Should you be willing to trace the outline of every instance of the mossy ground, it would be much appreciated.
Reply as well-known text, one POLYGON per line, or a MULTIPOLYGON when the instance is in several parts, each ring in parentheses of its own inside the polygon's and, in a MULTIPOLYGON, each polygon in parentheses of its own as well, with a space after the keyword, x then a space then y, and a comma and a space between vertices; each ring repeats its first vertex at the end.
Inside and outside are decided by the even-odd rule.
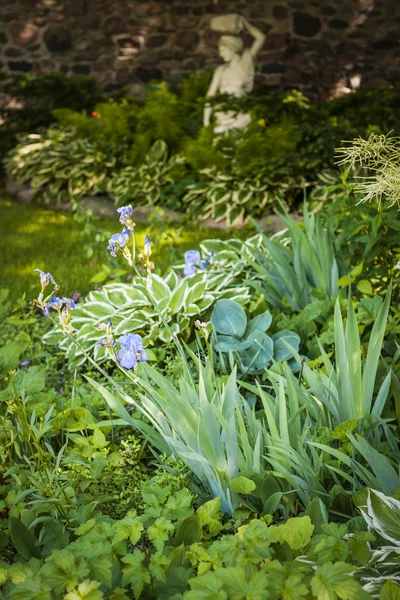
MULTIPOLYGON (((89 280, 101 270, 101 264, 108 262, 111 267, 110 258, 104 251, 88 259, 81 245, 90 243, 90 239, 82 239, 81 233, 82 225, 76 221, 71 213, 63 213, 32 205, 24 205, 13 202, 0 192, 0 288, 10 289, 10 298, 18 298, 25 292, 28 298, 35 296, 38 286, 38 279, 34 272, 36 268, 52 273, 58 283, 62 284, 61 294, 70 296, 73 292, 86 293, 96 285, 89 280)), ((162 230, 153 238, 153 257, 159 273, 163 273, 171 262, 177 263, 182 259, 185 251, 190 248, 197 248, 201 241, 212 237, 225 238, 236 236, 245 237, 248 231, 232 232, 224 232, 201 228, 193 222, 193 226, 187 223, 184 227, 162 226, 162 230)), ((97 229, 111 234, 120 230, 118 218, 114 220, 95 219, 97 229)), ((138 224, 136 228, 136 239, 139 252, 143 245, 144 239, 149 227, 145 224, 138 224)), ((124 267, 122 258, 119 263, 124 267)))

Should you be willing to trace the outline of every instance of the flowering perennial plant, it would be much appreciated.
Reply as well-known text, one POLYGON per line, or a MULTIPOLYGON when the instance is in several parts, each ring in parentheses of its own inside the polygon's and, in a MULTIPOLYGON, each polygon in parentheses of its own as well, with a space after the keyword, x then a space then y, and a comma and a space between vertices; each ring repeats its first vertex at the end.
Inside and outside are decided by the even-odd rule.
POLYGON ((44 316, 48 317, 50 314, 50 309, 54 309, 58 314, 59 319, 62 330, 69 333, 73 333, 73 329, 71 325, 71 309, 75 309, 75 301, 72 299, 64 297, 60 298, 54 294, 59 290, 59 286, 55 281, 52 275, 44 272, 37 268, 34 272, 40 274, 41 290, 37 299, 32 300, 31 304, 41 309, 44 316), (49 295, 45 297, 44 292, 49 283, 52 283, 54 287, 49 295))
POLYGON ((127 334, 119 337, 119 343, 121 348, 117 353, 117 358, 120 365, 126 369, 131 369, 135 367, 138 361, 148 361, 148 356, 143 346, 141 335, 135 334, 127 334))
POLYGON ((129 370, 133 368, 137 365, 137 362, 148 360, 148 356, 143 346, 142 336, 135 334, 126 334, 120 337, 118 341, 120 348, 116 353, 114 348, 117 346, 117 342, 114 338, 113 328, 111 320, 109 318, 107 324, 99 324, 98 329, 106 332, 106 337, 98 342, 98 346, 105 348, 109 353, 112 359, 118 362, 121 367, 129 370))

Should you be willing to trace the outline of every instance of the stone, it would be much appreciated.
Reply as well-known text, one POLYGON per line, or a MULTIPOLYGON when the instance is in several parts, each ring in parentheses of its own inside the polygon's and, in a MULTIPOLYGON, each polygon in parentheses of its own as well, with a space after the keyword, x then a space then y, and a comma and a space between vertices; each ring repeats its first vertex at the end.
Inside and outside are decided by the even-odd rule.
POLYGON ((153 80, 157 80, 158 81, 163 80, 163 74, 161 70, 157 68, 152 68, 138 67, 135 72, 137 79, 145 83, 147 83, 153 80))
MULTIPOLYGON (((261 218, 258 223, 259 228, 265 233, 270 234, 276 233, 285 229, 286 227, 281 218, 277 215, 272 214, 261 218)), ((305 219, 303 217, 295 213, 291 213, 291 217, 297 222, 301 222, 305 219)))
POLYGON ((269 64, 264 64, 261 69, 262 73, 271 74, 277 73, 275 74, 284 73, 285 69, 284 65, 277 63, 271 63, 269 64))
POLYGON ((348 22, 341 19, 336 18, 329 21, 329 27, 332 29, 345 29, 349 26, 348 22))
POLYGON ((189 28, 190 29, 195 28, 198 24, 198 18, 194 16, 173 16, 172 19, 172 24, 175 29, 185 29, 189 28))
POLYGON ((29 45, 33 43, 37 37, 38 33, 38 28, 34 25, 30 23, 13 22, 10 27, 10 31, 13 39, 16 44, 21 46, 25 46, 29 45))
POLYGON ((385 51, 397 49, 400 47, 400 40, 396 39, 381 39, 383 40, 379 40, 372 43, 372 49, 377 51, 381 50, 385 50, 385 51))
POLYGON ((85 1, 81 0, 64 0, 64 11, 67 16, 82 16, 86 14, 87 10, 87 6, 85 1))
POLYGON ((57 63, 54 61, 48 59, 44 59, 40 61, 40 67, 45 71, 52 71, 56 70, 57 66, 57 63))
POLYGON ((103 31, 108 35, 116 34, 126 32, 127 26, 126 28, 126 23, 124 19, 120 17, 111 17, 104 22, 103 27, 103 31))
POLYGON ((32 70, 33 66, 32 64, 26 61, 8 61, 8 66, 11 71, 24 72, 28 72, 32 70))
POLYGON ((72 66, 72 72, 77 75, 89 75, 91 71, 91 69, 90 65, 86 64, 76 64, 72 66))
POLYGON ((336 15, 337 12, 334 6, 328 5, 324 6, 322 6, 320 10, 320 14, 326 16, 331 16, 336 15))
POLYGON ((70 30, 63 26, 53 25, 46 29, 44 33, 43 38, 48 50, 53 53, 64 53, 69 51, 72 47, 72 43, 70 30))
POLYGON ((4 54, 6 56, 11 58, 15 58, 19 57, 24 54, 24 51, 22 49, 13 47, 9 47, 5 49, 4 54))
POLYGON ((90 13, 76 19, 75 26, 81 30, 85 31, 89 30, 99 30, 101 25, 101 19, 100 15, 96 14, 90 13))
POLYGON ((278 5, 273 7, 272 11, 272 15, 274 19, 279 20, 283 20, 287 19, 288 15, 288 11, 286 7, 278 5))
POLYGON ((135 15, 138 17, 143 17, 160 14, 164 12, 165 8, 164 9, 161 3, 156 3, 151 2, 144 4, 135 4, 134 9, 135 15))
POLYGON ((95 216, 115 219, 116 209, 114 203, 106 196, 100 196, 89 196, 82 198, 79 204, 82 209, 86 211, 91 210, 95 216))
POLYGON ((6 13, 2 15, 1 16, 2 21, 5 22, 9 22, 14 20, 18 18, 18 16, 19 16, 17 12, 14 12, 10 13, 6 13))
POLYGON ((163 46, 168 40, 169 38, 170 37, 166 34, 157 34, 149 37, 146 41, 146 46, 150 48, 155 48, 163 46))
POLYGON ((43 16, 37 16, 36 18, 35 16, 34 23, 39 27, 41 27, 47 24, 47 18, 43 16))
POLYGON ((319 33, 321 29, 321 23, 320 19, 309 14, 304 12, 295 12, 293 19, 293 30, 295 34, 304 37, 309 38, 313 37, 319 33))
POLYGON ((194 50, 199 43, 200 37, 198 33, 194 31, 181 31, 176 35, 175 44, 178 47, 183 48, 189 50, 194 50))
POLYGON ((115 78, 115 82, 119 85, 125 86, 129 84, 133 78, 131 70, 128 68, 121 68, 116 71, 115 78))
POLYGON ((275 51, 279 49, 284 48, 287 44, 289 39, 287 34, 281 33, 274 33, 267 35, 266 39, 264 43, 264 51, 275 51))

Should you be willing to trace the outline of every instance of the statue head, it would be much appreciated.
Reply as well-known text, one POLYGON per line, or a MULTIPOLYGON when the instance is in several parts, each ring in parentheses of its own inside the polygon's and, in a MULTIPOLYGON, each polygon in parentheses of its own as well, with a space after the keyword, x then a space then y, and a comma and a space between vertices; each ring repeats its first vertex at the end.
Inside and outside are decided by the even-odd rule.
POLYGON ((244 44, 242 39, 239 36, 225 35, 220 38, 219 43, 219 53, 222 58, 225 62, 230 62, 234 57, 242 52, 244 48, 244 44))

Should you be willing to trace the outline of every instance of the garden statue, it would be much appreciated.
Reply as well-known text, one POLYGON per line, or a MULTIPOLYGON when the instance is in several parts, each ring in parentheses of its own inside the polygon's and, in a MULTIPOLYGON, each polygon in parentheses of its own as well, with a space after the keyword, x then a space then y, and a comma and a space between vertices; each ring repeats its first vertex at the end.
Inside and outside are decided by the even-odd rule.
MULTIPOLYGON (((253 26, 243 17, 237 14, 214 17, 211 22, 211 29, 223 33, 219 41, 219 54, 226 63, 218 67, 215 71, 208 91, 207 96, 213 96, 217 94, 230 94, 237 97, 241 97, 251 92, 254 83, 255 61, 256 56, 262 47, 266 37, 257 27, 253 26), (242 38, 237 35, 246 30, 253 36, 254 42, 250 48, 245 48, 242 38)), ((214 133, 221 133, 234 128, 245 128, 251 121, 251 115, 232 111, 224 112, 212 110, 211 106, 206 106, 204 112, 204 125, 209 126, 212 114, 215 122, 214 133)))

